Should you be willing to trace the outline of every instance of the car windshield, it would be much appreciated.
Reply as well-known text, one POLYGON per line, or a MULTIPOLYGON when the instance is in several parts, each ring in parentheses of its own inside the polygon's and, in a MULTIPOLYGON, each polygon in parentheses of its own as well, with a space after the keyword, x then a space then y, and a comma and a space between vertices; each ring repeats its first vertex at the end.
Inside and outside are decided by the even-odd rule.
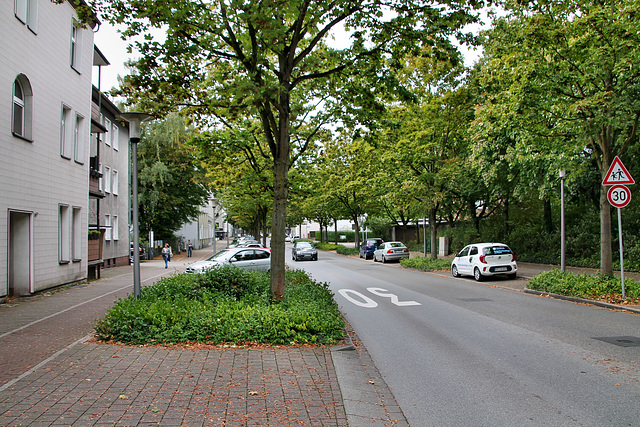
POLYGON ((510 248, 506 246, 493 246, 489 247, 483 248, 483 254, 486 255, 498 255, 511 254, 512 252, 510 248))
POLYGON ((221 260, 229 258, 235 254, 235 251, 230 251, 232 250, 225 249, 208 258, 207 261, 221 260))
POLYGON ((313 245, 311 243, 307 242, 298 242, 296 247, 299 248, 313 248, 313 245))

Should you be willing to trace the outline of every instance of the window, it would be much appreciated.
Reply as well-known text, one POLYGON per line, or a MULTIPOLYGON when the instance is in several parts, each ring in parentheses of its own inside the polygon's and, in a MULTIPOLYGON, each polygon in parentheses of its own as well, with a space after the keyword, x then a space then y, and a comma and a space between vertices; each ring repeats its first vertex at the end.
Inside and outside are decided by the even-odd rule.
POLYGON ((99 163, 99 168, 98 172, 100 173, 99 182, 99 191, 104 191, 104 182, 103 177, 104 179, 103 171, 103 167, 102 163, 99 163))
POLYGON ((112 173, 112 183, 111 188, 112 192, 114 195, 118 195, 119 193, 118 186, 119 188, 118 176, 118 172, 117 170, 113 170, 112 173))
POLYGON ((112 237, 114 241, 115 241, 119 240, 118 221, 118 216, 114 215, 112 218, 111 224, 112 226, 112 237))
POLYGON ((105 233, 104 235, 105 241, 110 241, 112 238, 111 217, 110 215, 109 215, 105 215, 105 233))
POLYGON ((73 134, 74 130, 72 123, 71 116, 72 118, 72 112, 71 108, 63 104, 62 107, 61 119, 60 138, 60 155, 64 158, 71 159, 72 151, 72 142, 74 138, 73 134))
POLYGON ((71 249, 72 253, 72 259, 75 261, 80 261, 82 258, 82 225, 81 208, 77 207, 73 207, 72 224, 72 245, 71 249))
POLYGON ((78 114, 76 114, 75 126, 74 131, 74 151, 75 155, 74 159, 76 163, 84 164, 85 147, 86 143, 84 121, 84 117, 78 114))
POLYGON ((70 49, 70 64, 73 69, 80 72, 81 59, 82 37, 82 30, 80 26, 74 23, 72 26, 71 34, 70 49))
POLYGON ((70 227, 71 223, 70 213, 70 209, 68 205, 59 205, 59 263, 69 263, 71 256, 71 231, 70 227))
POLYGON ((118 126, 114 123, 112 127, 112 135, 113 147, 117 152, 119 149, 119 130, 118 126))
POLYGON ((105 165, 104 170, 104 176, 103 174, 104 182, 104 191, 107 193, 111 193, 111 168, 105 165))
POLYGON ((13 94, 12 119, 12 133, 16 136, 29 140, 31 140, 32 136, 31 126, 32 120, 32 104, 33 106, 31 86, 28 79, 23 75, 21 74, 14 80, 12 94, 13 94))
POLYGON ((27 25, 32 32, 37 33, 38 4, 38 0, 14 0, 14 12, 16 17, 22 22, 27 25))
POLYGON ((110 120, 105 118, 105 124, 104 122, 105 127, 107 130, 107 132, 105 136, 105 143, 107 146, 111 146, 112 130, 112 125, 110 120))

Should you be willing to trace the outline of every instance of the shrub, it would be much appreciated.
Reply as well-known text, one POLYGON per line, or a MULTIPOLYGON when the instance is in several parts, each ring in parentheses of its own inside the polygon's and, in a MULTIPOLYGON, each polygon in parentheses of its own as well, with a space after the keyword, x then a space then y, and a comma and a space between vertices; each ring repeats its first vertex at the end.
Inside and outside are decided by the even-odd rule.
POLYGON ((338 254, 350 256, 353 255, 358 255, 359 253, 359 249, 355 248, 350 248, 340 245, 335 249, 338 254))
POLYGON ((230 267, 212 270, 202 275, 175 275, 161 280, 152 286, 142 289, 140 299, 136 302, 132 296, 119 300, 95 328, 98 339, 134 344, 201 342, 215 344, 230 342, 238 343, 249 342, 280 344, 314 343, 327 344, 334 343, 342 337, 344 323, 328 285, 315 282, 302 271, 287 271, 284 301, 278 304, 271 302, 269 274, 252 272, 230 267))
POLYGON ((410 258, 401 259, 400 263, 403 267, 410 268, 427 271, 432 271, 449 270, 451 267, 451 261, 444 259, 433 259, 429 257, 412 257, 410 258))
MULTIPOLYGON (((530 279, 528 287, 530 289, 586 299, 614 301, 620 300, 621 292, 621 283, 620 279, 612 276, 596 275, 591 275, 587 274, 579 275, 554 269, 548 272, 544 272, 537 275, 530 279)), ((628 300, 637 301, 640 299, 640 283, 625 278, 625 292, 628 300)))

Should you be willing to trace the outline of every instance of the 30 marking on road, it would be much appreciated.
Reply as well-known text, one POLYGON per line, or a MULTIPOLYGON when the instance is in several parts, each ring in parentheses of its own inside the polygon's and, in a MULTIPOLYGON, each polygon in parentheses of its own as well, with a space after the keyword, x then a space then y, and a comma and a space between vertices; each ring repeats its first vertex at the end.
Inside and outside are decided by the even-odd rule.
MULTIPOLYGON (((337 292, 342 295, 345 299, 358 306, 365 308, 376 308, 379 304, 369 297, 355 290, 349 289, 341 289, 337 292)), ((390 299, 392 304, 400 307, 421 305, 421 303, 414 301, 400 301, 398 297, 387 290, 382 288, 372 287, 366 289, 371 293, 379 297, 388 298, 390 299)))

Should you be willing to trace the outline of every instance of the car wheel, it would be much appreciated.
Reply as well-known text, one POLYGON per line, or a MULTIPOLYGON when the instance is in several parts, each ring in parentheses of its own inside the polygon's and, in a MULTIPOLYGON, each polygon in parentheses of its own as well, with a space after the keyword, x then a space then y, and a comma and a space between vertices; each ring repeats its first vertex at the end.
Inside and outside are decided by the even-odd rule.
POLYGON ((479 282, 483 280, 483 277, 479 269, 479 268, 476 267, 474 270, 474 276, 475 280, 479 282))
POLYGON ((516 279, 517 274, 515 273, 511 273, 513 274, 508 274, 507 277, 508 279, 512 280, 516 279))
POLYGON ((382 259, 382 263, 386 263, 387 261, 385 256, 383 254, 382 259))
POLYGON ((374 254, 372 258, 373 258, 373 262, 377 262, 377 260, 375 254, 374 254))
POLYGON ((454 264, 452 267, 451 272, 453 277, 458 277, 460 276, 456 265, 454 264))
POLYGON ((314 261, 317 261, 318 259, 318 255, 315 255, 313 258, 314 261))

